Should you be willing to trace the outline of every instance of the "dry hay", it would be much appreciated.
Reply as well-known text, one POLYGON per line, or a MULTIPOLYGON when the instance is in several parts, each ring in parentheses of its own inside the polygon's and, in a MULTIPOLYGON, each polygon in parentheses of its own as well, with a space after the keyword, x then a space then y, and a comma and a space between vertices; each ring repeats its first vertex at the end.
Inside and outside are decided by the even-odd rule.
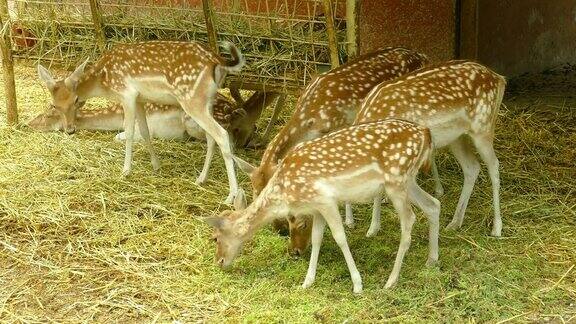
MULTIPOLYGON (((0 127, 0 321, 124 322, 159 321, 283 320, 290 321, 398 320, 461 321, 473 318, 480 321, 561 319, 566 321, 576 316, 576 211, 575 185, 576 99, 542 91, 523 93, 518 89, 506 98, 507 109, 502 110, 498 129, 497 152, 501 160, 503 239, 488 238, 491 213, 491 189, 484 169, 475 189, 462 231, 441 233, 441 266, 433 269, 423 267, 427 252, 425 223, 420 217, 397 289, 390 291, 382 289, 398 245, 398 223, 387 205, 381 233, 371 240, 363 237, 368 225, 369 206, 356 208, 357 228, 347 231, 351 247, 364 280, 365 290, 363 296, 352 296, 349 276, 339 249, 328 236, 324 242, 317 281, 309 291, 298 289, 307 269, 307 260, 287 257, 285 239, 265 230, 259 232, 231 272, 223 272, 212 264, 214 250, 209 228, 199 219, 229 207, 221 204, 227 193, 226 173, 221 158, 216 158, 207 184, 199 187, 193 183, 202 165, 204 143, 155 141, 163 164, 161 171, 153 174, 146 151, 137 145, 133 175, 126 180, 119 177, 123 158, 123 145, 112 141, 113 134, 81 132, 75 135, 35 133, 23 128, 0 127)), ((35 77, 34 68, 18 65, 16 69, 21 116, 24 121, 40 110, 48 96, 35 77)), ((438 159, 445 191, 442 224, 446 226, 455 207, 461 183, 460 172, 452 157, 442 153, 438 159)), ((238 153, 255 162, 261 152, 242 151, 238 153)), ((246 177, 241 175, 241 186, 250 187, 246 177)), ((431 182, 426 180, 426 189, 431 189, 431 182)))

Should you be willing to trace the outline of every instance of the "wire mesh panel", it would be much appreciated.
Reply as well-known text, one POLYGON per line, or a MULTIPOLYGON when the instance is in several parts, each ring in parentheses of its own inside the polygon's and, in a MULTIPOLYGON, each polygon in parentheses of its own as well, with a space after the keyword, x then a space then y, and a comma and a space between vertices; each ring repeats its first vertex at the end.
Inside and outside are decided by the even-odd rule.
MULTIPOLYGON (((105 43, 100 46, 90 1, 70 0, 15 0, 12 18, 15 22, 12 29, 15 57, 50 61, 67 66, 74 66, 86 57, 96 58, 104 48, 119 42, 129 42, 149 40, 196 40, 208 44, 210 31, 206 24, 207 13, 202 6, 202 0, 100 0, 95 7, 100 18, 105 43)), ((313 75, 330 68, 330 54, 325 9, 321 0, 211 0, 211 17, 218 41, 227 40, 235 43, 245 56, 248 64, 240 75, 229 77, 229 82, 237 83, 246 88, 263 86, 288 90, 293 90, 303 87, 313 75)), ((341 61, 346 58, 346 43, 345 0, 332 0, 330 4, 334 13, 336 37, 341 61)))

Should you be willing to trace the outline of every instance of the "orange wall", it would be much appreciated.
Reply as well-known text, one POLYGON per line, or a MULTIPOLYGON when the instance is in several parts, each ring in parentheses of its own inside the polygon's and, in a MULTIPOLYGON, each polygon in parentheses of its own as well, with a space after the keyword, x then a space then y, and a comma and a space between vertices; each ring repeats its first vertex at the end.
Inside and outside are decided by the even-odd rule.
POLYGON ((360 52, 364 53, 381 46, 405 46, 425 53, 433 60, 445 60, 454 57, 455 27, 455 0, 360 0, 359 31, 360 52))

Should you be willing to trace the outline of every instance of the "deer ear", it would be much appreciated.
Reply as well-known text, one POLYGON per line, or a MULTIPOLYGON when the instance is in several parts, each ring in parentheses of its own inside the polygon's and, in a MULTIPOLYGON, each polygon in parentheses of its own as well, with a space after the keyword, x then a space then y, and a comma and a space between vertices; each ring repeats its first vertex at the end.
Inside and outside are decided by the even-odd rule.
POLYGON ((217 229, 221 229, 222 228, 224 223, 224 219, 221 217, 216 216, 212 216, 210 217, 204 218, 204 221, 209 225, 217 229))
POLYGON ((47 88, 51 91, 53 90, 56 84, 56 82, 49 71, 49 70, 40 64, 38 64, 37 69, 38 74, 39 78, 43 81, 47 88))
POLYGON ((250 175, 256 168, 256 167, 236 156, 233 156, 233 158, 236 163, 242 171, 250 175))
POLYGON ((84 74, 84 70, 89 60, 90 59, 86 59, 83 63, 79 65, 76 69, 70 76, 65 79, 65 84, 68 89, 75 90, 78 82, 83 74, 84 74))
POLYGON ((234 209, 238 211, 245 209, 247 205, 247 202, 244 190, 243 189, 239 189, 236 196, 234 200, 234 209))

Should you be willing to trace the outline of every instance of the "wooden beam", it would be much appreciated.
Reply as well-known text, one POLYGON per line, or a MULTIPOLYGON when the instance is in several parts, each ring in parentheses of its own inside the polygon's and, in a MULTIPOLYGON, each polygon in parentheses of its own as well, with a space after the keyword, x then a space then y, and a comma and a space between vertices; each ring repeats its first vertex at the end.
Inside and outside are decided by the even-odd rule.
POLYGON ((0 47, 2 58, 3 75, 4 79, 5 95, 7 111, 7 116, 6 116, 8 125, 14 125, 18 123, 18 116, 15 81, 14 74, 12 50, 10 35, 11 20, 8 11, 8 5, 7 0, 0 0, 0 27, 3 32, 0 38, 0 47))
POLYGON ((328 42, 330 54, 330 61, 333 68, 338 67, 340 64, 339 60, 338 45, 338 41, 336 36, 335 27, 335 23, 334 16, 332 8, 332 0, 323 0, 325 19, 326 17, 326 25, 328 37, 328 42))
POLYGON ((457 48, 456 53, 458 58, 467 59, 478 59, 478 37, 479 29, 478 31, 479 13, 478 0, 458 0, 460 4, 456 6, 459 7, 459 12, 455 13, 459 16, 459 24, 457 32, 456 46, 457 48))
POLYGON ((106 38, 104 32, 104 27, 101 8, 98 0, 90 0, 91 15, 95 30, 95 36, 101 51, 105 50, 106 46, 106 38))
POLYGON ((348 46, 348 60, 358 55, 357 26, 358 28, 357 16, 358 8, 357 4, 358 0, 346 0, 346 31, 348 46))
POLYGON ((219 52, 217 41, 217 32, 214 25, 214 21, 213 4, 212 0, 202 0, 203 12, 205 20, 207 30, 208 38, 209 43, 211 47, 217 55, 219 52))

